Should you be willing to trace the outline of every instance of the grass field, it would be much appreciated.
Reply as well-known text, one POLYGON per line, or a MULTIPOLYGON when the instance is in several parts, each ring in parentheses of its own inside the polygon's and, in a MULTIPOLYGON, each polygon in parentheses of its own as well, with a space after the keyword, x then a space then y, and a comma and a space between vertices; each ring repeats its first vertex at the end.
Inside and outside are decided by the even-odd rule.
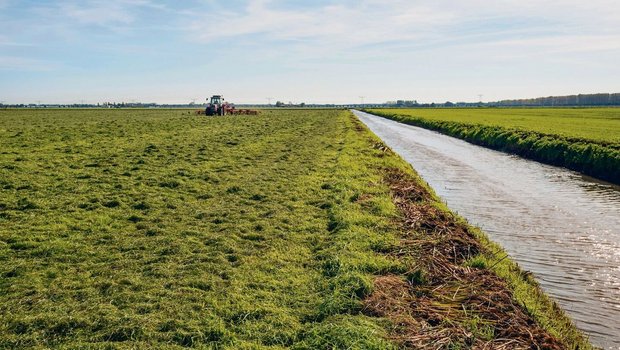
POLYGON ((346 111, 263 111, 260 117, 198 117, 179 110, 0 110, 0 349, 34 348, 89 349, 167 348, 384 349, 443 341, 451 349, 476 344, 511 341, 559 342, 568 347, 589 347, 558 308, 511 262, 481 234, 449 214, 402 160, 389 151, 346 111), (490 311, 468 301, 481 289, 481 281, 494 286, 493 300, 509 301, 490 311), (419 228, 404 228, 409 214, 423 213, 419 228), (455 259, 428 255, 442 248, 455 251, 455 259), (458 230, 457 238, 438 231, 438 224, 458 230), (506 317, 515 324, 512 333, 505 333, 506 317), (469 241, 464 250, 459 240, 469 241))
POLYGON ((616 183, 620 183, 620 108, 502 108, 480 109, 473 108, 463 109, 371 109, 369 112, 407 123, 435 130, 495 149, 514 153, 550 164, 562 166, 616 183))
POLYGON ((508 108, 484 109, 469 108, 465 109, 401 109, 397 110, 383 109, 371 110, 382 113, 396 113, 405 116, 418 117, 435 121, 446 121, 474 125, 497 126, 509 129, 517 129, 552 135, 558 135, 565 138, 586 140, 599 143, 620 144, 620 108, 508 108))

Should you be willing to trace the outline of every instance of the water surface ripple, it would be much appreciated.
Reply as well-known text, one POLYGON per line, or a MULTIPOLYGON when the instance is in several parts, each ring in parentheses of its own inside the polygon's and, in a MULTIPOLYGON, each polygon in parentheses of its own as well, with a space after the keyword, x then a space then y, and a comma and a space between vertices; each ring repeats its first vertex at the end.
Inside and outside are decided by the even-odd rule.
POLYGON ((562 168, 547 165, 470 144, 464 141, 424 129, 403 124, 354 110, 357 116, 390 147, 408 161, 422 177, 448 205, 471 223, 480 227, 496 242, 502 245, 514 260, 534 274, 544 290, 555 299, 571 316, 578 327, 588 334, 594 345, 609 349, 620 349, 620 187, 599 181, 562 168))

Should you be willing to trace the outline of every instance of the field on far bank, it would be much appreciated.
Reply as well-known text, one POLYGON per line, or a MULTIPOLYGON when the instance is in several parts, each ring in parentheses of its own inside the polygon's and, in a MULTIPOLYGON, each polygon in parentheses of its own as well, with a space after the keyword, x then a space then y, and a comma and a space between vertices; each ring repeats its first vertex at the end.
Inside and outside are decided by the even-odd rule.
POLYGON ((420 109, 369 109, 368 112, 401 122, 433 130, 490 148, 511 153, 552 165, 561 166, 620 185, 620 108, 462 108, 420 109))
POLYGON ((347 110, 262 111, 260 116, 201 117, 181 110, 100 110, 0 110, 0 348, 116 349, 143 348, 286 349, 394 349, 398 347, 425 347, 440 343, 447 348, 527 346, 533 343, 543 348, 590 348, 587 342, 553 302, 540 291, 532 278, 503 256, 504 252, 445 208, 405 162, 390 151, 347 110))
POLYGON ((404 116, 418 117, 434 121, 442 121, 476 125, 495 126, 510 129, 517 129, 552 135, 558 135, 565 138, 589 140, 599 143, 607 143, 620 145, 620 108, 442 108, 437 109, 425 108, 417 109, 372 109, 373 112, 396 114, 404 116))

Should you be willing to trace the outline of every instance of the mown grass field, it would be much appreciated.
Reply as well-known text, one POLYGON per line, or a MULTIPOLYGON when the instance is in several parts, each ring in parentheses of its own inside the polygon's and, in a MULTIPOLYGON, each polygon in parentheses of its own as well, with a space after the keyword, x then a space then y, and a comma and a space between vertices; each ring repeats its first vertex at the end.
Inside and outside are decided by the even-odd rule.
POLYGON ((369 112, 403 122, 439 131, 478 144, 499 150, 505 151, 550 164, 562 166, 615 183, 620 183, 620 108, 468 108, 464 109, 454 108, 445 109, 371 109, 369 112))
MULTIPOLYGON (((437 289, 433 283, 444 283, 432 268, 434 260, 426 249, 411 246, 414 236, 403 237, 401 204, 409 201, 394 196, 394 185, 386 181, 386 169, 395 169, 409 182, 402 196, 420 183, 410 168, 377 140, 346 111, 264 111, 258 116, 204 118, 176 110, 0 110, 0 349, 38 348, 81 349, 181 348, 250 349, 387 349, 414 344, 413 331, 432 330, 421 342, 438 338, 452 348, 502 340, 501 324, 492 317, 469 308, 459 281, 437 289), (386 279, 405 289, 396 297, 384 302, 386 279), (430 303, 427 310, 402 314, 421 297, 430 303), (443 289, 453 302, 433 301, 443 289), (409 323, 397 321, 406 316, 409 323)), ((588 345, 561 312, 509 261, 496 259, 504 255, 478 232, 474 234, 491 250, 466 256, 466 261, 444 262, 461 274, 500 275, 509 287, 502 295, 527 306, 518 310, 569 347, 588 345)), ((442 216, 451 217, 436 199, 429 195, 417 201, 442 216)), ((418 240, 451 242, 420 230, 418 240)), ((509 308, 503 314, 513 316, 509 308)))

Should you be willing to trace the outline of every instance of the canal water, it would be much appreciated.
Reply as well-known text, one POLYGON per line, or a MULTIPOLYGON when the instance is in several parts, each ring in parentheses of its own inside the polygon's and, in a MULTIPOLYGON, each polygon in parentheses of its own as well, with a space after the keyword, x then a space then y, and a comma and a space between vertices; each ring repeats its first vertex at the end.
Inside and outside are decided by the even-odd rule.
POLYGON ((566 169, 547 165, 474 145, 461 140, 424 129, 407 125, 358 111, 353 113, 391 148, 411 164, 418 173, 452 209, 473 224, 480 227, 496 242, 500 244, 521 267, 532 272, 544 290, 556 300, 573 319, 578 327, 587 334, 594 345, 608 349, 620 349, 620 187, 595 180, 566 169))

